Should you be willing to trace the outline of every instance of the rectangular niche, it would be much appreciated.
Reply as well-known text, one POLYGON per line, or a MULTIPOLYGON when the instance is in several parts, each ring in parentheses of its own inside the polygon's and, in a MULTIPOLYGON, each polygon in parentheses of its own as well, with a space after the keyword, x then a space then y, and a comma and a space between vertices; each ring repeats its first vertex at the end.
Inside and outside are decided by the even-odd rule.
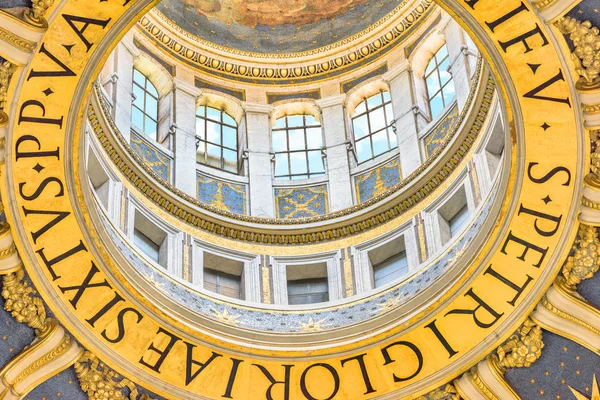
POLYGON ((144 215, 137 210, 135 210, 134 224, 133 229, 133 239, 134 245, 146 255, 150 259, 161 266, 167 269, 168 263, 168 247, 167 232, 161 229, 144 215))
POLYGON ((286 267, 287 289, 288 304, 292 305, 321 303, 329 301, 329 289, 327 269, 327 263, 323 263, 290 265, 286 267))
POLYGON ((380 287, 392 282, 394 282, 407 275, 409 270, 408 265, 408 260, 404 236, 402 235, 374 249, 368 251, 368 257, 372 270, 372 283, 374 288, 380 287))
POLYGON ((466 187, 462 186, 451 196, 451 198, 438 209, 439 216, 438 220, 440 233, 442 244, 445 244, 460 234, 466 225, 469 219, 470 213, 465 188, 466 187))
POLYGON ((224 296, 243 300, 245 299, 244 282, 244 262, 219 256, 208 252, 203 252, 203 287, 207 290, 224 296))

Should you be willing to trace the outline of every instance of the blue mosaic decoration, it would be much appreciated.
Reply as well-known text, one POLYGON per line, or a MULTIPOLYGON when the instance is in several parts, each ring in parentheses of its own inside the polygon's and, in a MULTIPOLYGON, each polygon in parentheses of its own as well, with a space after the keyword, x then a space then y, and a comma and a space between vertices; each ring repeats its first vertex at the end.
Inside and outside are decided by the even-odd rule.
POLYGON ((317 100, 321 98, 321 93, 320 89, 317 89, 309 91, 290 93, 266 93, 267 99, 267 103, 272 104, 281 101, 289 100, 308 99, 317 100))
POLYGON ((227 211, 240 214, 245 214, 246 210, 246 185, 230 183, 212 178, 198 173, 197 178, 197 196, 198 200, 208 205, 227 211))
POLYGON ((401 182, 402 178, 400 168, 400 162, 398 157, 394 157, 393 159, 370 171, 355 176, 355 187, 357 199, 359 203, 366 201, 386 191, 395 185, 401 182))
POLYGON ((208 89, 227 94, 240 100, 245 102, 246 98, 245 91, 243 90, 233 89, 217 85, 213 83, 197 78, 195 78, 195 87, 202 89, 208 89))
POLYGON ((148 143, 139 135, 132 130, 130 144, 132 149, 137 155, 141 157, 143 163, 150 167, 156 174, 166 182, 170 182, 171 168, 171 158, 148 143))
POLYGON ((328 213, 328 194, 326 185, 317 185, 319 186, 296 188, 275 188, 275 195, 276 214, 277 218, 286 219, 312 217, 328 213))
POLYGON ((433 130, 424 140, 425 154, 427 159, 432 156, 438 148, 442 146, 453 132, 453 129, 456 125, 460 116, 458 106, 456 103, 452 108, 433 130))

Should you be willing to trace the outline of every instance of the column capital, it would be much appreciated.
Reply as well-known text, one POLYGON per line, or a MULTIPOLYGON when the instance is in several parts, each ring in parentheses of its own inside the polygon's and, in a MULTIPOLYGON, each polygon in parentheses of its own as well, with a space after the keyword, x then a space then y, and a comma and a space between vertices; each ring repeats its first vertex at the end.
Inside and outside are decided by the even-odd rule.
POLYGON ((269 104, 252 103, 246 102, 242 105, 246 113, 265 114, 270 114, 273 110, 273 106, 269 104))
POLYGON ((317 100, 316 102, 319 107, 324 108, 335 107, 333 106, 343 105, 346 99, 347 95, 346 93, 342 93, 342 94, 331 96, 321 99, 317 100))

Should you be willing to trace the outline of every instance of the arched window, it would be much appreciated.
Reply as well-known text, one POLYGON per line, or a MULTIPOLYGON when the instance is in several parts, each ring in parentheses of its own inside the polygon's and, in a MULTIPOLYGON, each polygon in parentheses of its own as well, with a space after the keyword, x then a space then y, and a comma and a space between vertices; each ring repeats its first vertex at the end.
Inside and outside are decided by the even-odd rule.
POLYGON ((275 179, 306 179, 322 175, 325 173, 322 151, 323 142, 321 126, 313 115, 292 115, 277 119, 272 131, 272 147, 275 154, 275 179))
POLYGON ((230 115, 223 111, 209 106, 205 105, 198 107, 196 115, 197 155, 197 162, 213 167, 236 173, 238 173, 238 127, 237 123, 230 115))
POLYGON ((158 101, 159 95, 155 86, 140 72, 136 69, 133 70, 133 89, 134 99, 132 105, 132 125, 143 133, 157 140, 158 113, 158 101))
POLYGON ((353 129, 357 159, 359 164, 372 159, 397 147, 397 136, 393 129, 394 119, 390 95, 388 91, 380 91, 380 92, 362 101, 356 108, 355 114, 352 118, 353 129))
POLYGON ((455 96, 455 88, 451 73, 448 70, 450 65, 450 61, 446 45, 444 44, 431 59, 425 71, 425 78, 427 89, 431 118, 436 118, 452 100, 455 96))

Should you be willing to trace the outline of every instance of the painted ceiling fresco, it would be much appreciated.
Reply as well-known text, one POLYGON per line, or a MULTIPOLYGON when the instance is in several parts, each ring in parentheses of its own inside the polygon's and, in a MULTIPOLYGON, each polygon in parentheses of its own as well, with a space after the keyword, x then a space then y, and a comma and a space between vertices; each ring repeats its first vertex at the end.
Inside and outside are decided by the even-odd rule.
POLYGON ((183 29, 200 38, 229 48, 251 52, 281 54, 306 51, 331 44, 358 33, 377 21, 401 4, 403 0, 212 0, 164 0, 155 8, 183 29))

